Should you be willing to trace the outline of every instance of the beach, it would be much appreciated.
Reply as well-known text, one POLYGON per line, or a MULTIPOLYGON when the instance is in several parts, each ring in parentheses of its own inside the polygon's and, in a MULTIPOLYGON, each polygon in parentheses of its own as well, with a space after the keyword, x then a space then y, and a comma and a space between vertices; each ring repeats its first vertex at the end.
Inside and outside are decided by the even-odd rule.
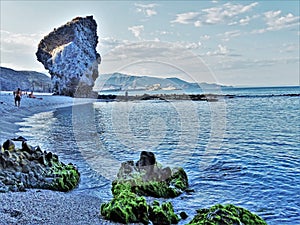
MULTIPOLYGON (((25 192, 16 192, 0 193, 0 225, 15 224, 73 224, 115 224, 101 219, 100 214, 100 206, 102 201, 99 197, 91 196, 87 193, 69 192, 65 193, 46 190, 30 189, 25 192)), ((31 98, 23 97, 19 108, 14 105, 14 101, 12 93, 6 92, 0 92, 0 111, 1 115, 0 126, 0 138, 1 144, 7 139, 15 138, 19 127, 17 123, 22 122, 25 118, 41 112, 49 111, 64 107, 71 106, 75 104, 83 104, 95 101, 94 99, 76 99, 76 101, 70 97, 45 95, 36 95, 36 98, 31 98)), ((48 149, 42 149, 49 151, 48 149)))

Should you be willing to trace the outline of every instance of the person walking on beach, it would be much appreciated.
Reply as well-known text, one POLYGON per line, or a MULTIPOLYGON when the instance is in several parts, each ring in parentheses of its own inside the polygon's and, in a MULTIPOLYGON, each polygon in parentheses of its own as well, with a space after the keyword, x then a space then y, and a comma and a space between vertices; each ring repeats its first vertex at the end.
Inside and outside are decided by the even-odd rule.
POLYGON ((19 107, 20 105, 21 97, 22 93, 19 87, 17 90, 18 91, 14 91, 15 105, 19 107))

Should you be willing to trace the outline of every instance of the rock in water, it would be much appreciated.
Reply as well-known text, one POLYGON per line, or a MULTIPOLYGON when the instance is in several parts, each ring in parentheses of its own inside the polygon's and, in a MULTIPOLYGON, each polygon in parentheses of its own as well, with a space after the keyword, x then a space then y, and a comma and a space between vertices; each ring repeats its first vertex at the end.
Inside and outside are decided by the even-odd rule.
POLYGON ((96 93, 92 91, 94 84, 94 82, 98 76, 98 64, 100 64, 101 60, 100 54, 95 50, 98 42, 97 30, 97 26, 96 22, 93 18, 93 16, 88 16, 84 18, 80 17, 75 18, 66 24, 56 29, 43 38, 38 45, 38 50, 36 54, 37 60, 41 62, 51 75, 53 90, 56 94, 77 97, 97 97, 96 93))

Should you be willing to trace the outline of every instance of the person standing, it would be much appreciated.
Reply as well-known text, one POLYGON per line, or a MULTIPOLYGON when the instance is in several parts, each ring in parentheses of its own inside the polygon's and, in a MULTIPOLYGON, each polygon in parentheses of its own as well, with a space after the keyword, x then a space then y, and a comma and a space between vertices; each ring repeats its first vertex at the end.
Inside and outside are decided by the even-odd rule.
POLYGON ((18 91, 14 91, 15 105, 19 107, 20 105, 20 104, 22 93, 19 87, 17 90, 18 91))

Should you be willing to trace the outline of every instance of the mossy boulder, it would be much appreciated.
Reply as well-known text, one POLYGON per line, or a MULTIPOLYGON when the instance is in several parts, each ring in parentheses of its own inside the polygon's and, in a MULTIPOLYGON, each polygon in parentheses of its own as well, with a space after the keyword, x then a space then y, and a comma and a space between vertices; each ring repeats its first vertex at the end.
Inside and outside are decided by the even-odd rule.
POLYGON ((101 214, 105 219, 117 222, 126 224, 131 223, 140 223, 147 224, 151 221, 153 225, 166 225, 177 224, 180 219, 174 212, 171 202, 163 202, 160 206, 160 203, 156 200, 153 201, 152 205, 148 205, 144 196, 139 196, 131 191, 131 187, 130 184, 122 184, 117 184, 113 190, 113 198, 110 202, 102 204, 100 210, 101 214))
POLYGON ((197 210, 197 215, 187 224, 190 225, 267 225, 267 223, 261 218, 258 215, 254 214, 247 210, 241 207, 236 206, 231 204, 223 205, 218 204, 208 209, 203 209, 197 210))
POLYGON ((129 161, 122 163, 117 176, 117 179, 112 182, 112 189, 113 199, 109 202, 101 205, 101 214, 106 219, 117 222, 124 223, 132 223, 139 222, 147 225, 151 220, 154 225, 164 225, 177 224, 180 219, 174 212, 172 204, 169 202, 164 202, 161 204, 155 200, 152 205, 148 205, 144 196, 171 198, 178 196, 188 187, 188 181, 187 176, 183 168, 174 168, 172 169, 168 167, 163 168, 160 164, 157 163, 153 152, 142 152, 139 160, 135 164, 134 161, 129 161))
POLYGON ((186 173, 183 168, 176 168, 164 167, 156 161, 154 154, 150 152, 142 151, 139 159, 135 164, 134 161, 129 161, 122 163, 117 176, 117 179, 113 181, 112 186, 113 190, 116 184, 125 183, 131 186, 131 191, 139 195, 156 197, 169 198, 177 197, 182 193, 188 188, 188 178, 186 173))
POLYGON ((15 146, 11 139, 6 142, 5 148, 2 148, 0 154, 0 192, 15 191, 23 191, 29 188, 49 189, 53 190, 66 192, 71 190, 77 186, 80 180, 80 173, 74 164, 65 164, 59 160, 58 156, 50 152, 43 151, 38 147, 33 147, 27 144, 27 142, 23 141, 21 149, 12 148, 11 146, 15 146))
POLYGON ((101 214, 106 219, 113 221, 128 224, 126 223, 131 223, 140 222, 144 224, 149 224, 148 211, 148 206, 145 198, 141 196, 137 196, 136 194, 131 191, 131 186, 127 184, 117 184, 114 189, 113 194, 113 199, 109 203, 105 203, 101 205, 101 214))
POLYGON ((80 175, 76 167, 72 164, 70 164, 66 165, 57 161, 57 162, 52 164, 47 175, 47 176, 51 176, 50 177, 54 175, 55 177, 52 182, 49 188, 53 190, 56 190, 66 192, 71 190, 75 188, 78 184, 80 179, 80 175))
POLYGON ((164 202, 160 207, 160 203, 156 200, 154 201, 153 201, 152 205, 149 210, 149 219, 152 221, 153 225, 164 225, 177 224, 180 220, 180 218, 174 212, 173 206, 172 206, 171 202, 164 202))

